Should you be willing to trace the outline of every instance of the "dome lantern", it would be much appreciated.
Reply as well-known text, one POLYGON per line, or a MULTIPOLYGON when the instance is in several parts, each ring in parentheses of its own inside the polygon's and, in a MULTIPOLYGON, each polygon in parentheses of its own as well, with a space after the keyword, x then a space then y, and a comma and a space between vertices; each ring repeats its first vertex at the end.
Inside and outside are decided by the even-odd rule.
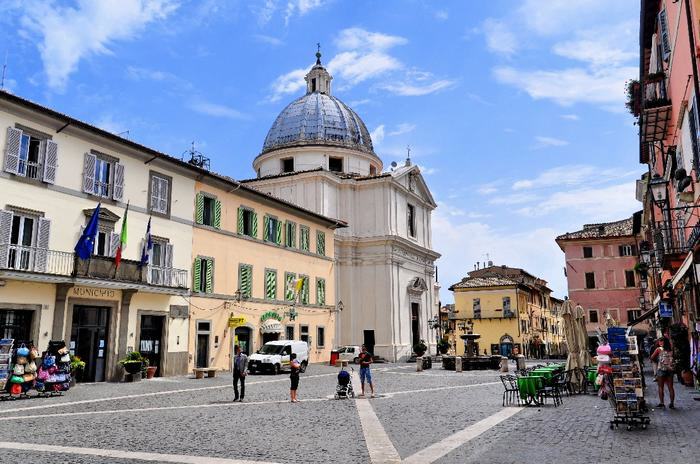
POLYGON ((320 44, 317 44, 316 63, 305 77, 305 80, 307 84, 307 94, 319 92, 327 95, 331 95, 331 85, 332 77, 324 67, 322 66, 321 61, 320 44))

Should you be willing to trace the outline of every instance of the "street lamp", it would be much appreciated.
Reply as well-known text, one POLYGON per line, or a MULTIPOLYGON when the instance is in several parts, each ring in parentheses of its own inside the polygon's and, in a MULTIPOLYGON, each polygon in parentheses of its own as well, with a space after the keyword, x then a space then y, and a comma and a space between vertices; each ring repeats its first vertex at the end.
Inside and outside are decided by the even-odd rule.
POLYGON ((651 191, 653 200, 656 205, 661 208, 665 205, 667 198, 667 181, 662 177, 658 174, 655 174, 652 179, 649 183, 649 187, 651 191))
POLYGON ((343 311, 344 307, 342 300, 338 300, 336 307, 337 311, 343 311))

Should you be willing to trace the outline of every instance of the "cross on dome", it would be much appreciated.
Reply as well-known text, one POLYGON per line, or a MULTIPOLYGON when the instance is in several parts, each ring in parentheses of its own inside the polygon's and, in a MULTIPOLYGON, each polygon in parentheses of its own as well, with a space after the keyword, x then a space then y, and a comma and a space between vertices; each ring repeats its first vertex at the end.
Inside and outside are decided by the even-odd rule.
POLYGON ((314 93, 320 93, 330 95, 331 93, 331 82, 333 78, 323 66, 321 63, 320 43, 317 43, 316 62, 309 72, 305 77, 305 80, 307 84, 307 94, 314 93))

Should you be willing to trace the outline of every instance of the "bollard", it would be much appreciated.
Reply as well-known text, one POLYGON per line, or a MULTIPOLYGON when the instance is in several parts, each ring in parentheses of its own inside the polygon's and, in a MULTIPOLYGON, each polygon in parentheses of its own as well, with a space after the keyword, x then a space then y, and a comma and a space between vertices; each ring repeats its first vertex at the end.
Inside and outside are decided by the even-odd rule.
POLYGON ((457 356, 455 359, 455 371, 458 372, 462 372, 462 360, 461 356, 457 356))
POLYGON ((506 373, 509 371, 508 358, 504 356, 501 357, 500 367, 500 371, 506 373))
POLYGON ((421 372, 423 369, 423 357, 420 356, 416 358, 416 370, 417 372, 421 372))

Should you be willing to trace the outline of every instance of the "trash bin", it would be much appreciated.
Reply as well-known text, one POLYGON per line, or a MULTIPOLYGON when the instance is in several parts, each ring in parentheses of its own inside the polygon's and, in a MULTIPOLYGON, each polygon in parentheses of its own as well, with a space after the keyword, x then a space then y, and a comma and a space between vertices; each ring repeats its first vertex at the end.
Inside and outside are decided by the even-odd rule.
POLYGON ((516 356, 516 366, 517 370, 525 370, 526 368, 525 359, 524 355, 520 354, 516 356))
POLYGON ((331 350, 330 356, 330 360, 329 365, 334 366, 336 365, 336 363, 339 359, 339 350, 331 350))
POLYGON ((508 360, 508 358, 504 356, 501 357, 500 366, 500 371, 506 373, 509 371, 508 360))

